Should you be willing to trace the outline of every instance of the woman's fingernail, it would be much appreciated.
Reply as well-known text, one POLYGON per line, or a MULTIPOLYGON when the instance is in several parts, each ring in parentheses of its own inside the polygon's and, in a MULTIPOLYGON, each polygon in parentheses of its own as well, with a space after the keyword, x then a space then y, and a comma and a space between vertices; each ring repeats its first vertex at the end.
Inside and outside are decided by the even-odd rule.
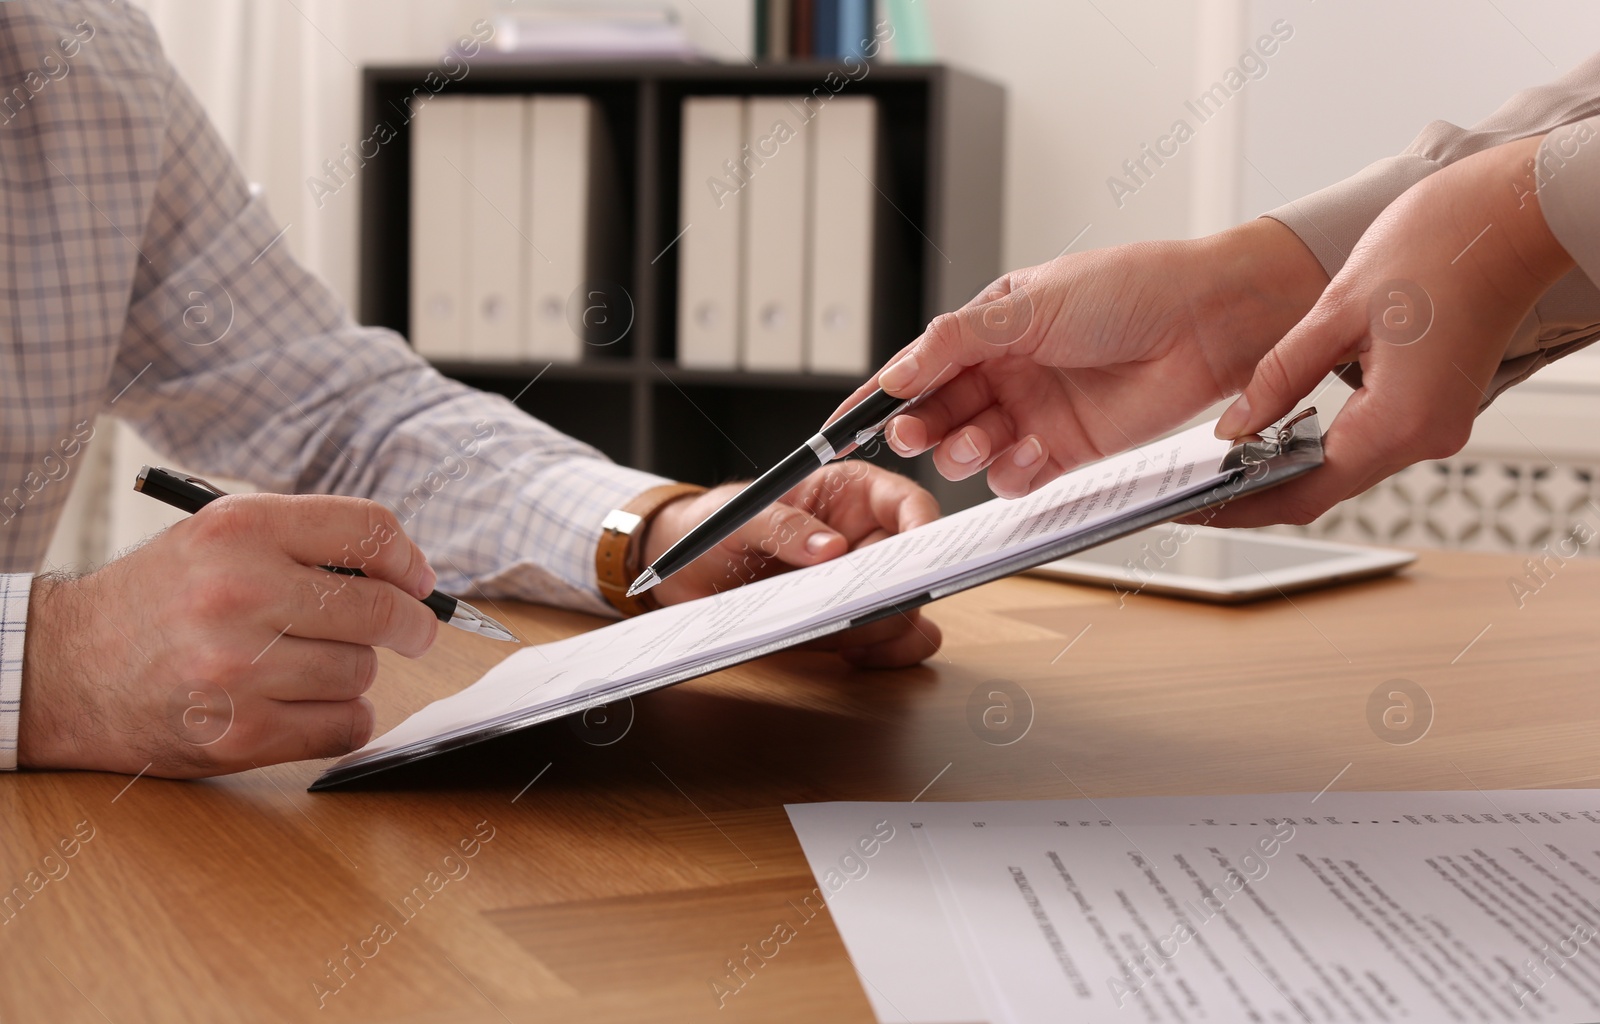
POLYGON ((977 460, 980 454, 978 447, 968 433, 962 433, 951 446, 951 458, 956 462, 964 465, 977 460))
POLYGON ((884 430, 884 436, 891 449, 902 455, 909 455, 909 450, 899 436, 899 420, 897 418, 889 421, 884 430))
POLYGON ((813 555, 820 555, 836 535, 830 532, 820 531, 811 535, 806 542, 806 550, 813 555))
POLYGON ((420 587, 423 596, 425 597, 433 592, 437 583, 437 574, 430 566, 425 564, 420 587))
POLYGON ((898 417, 891 422, 886 434, 891 447, 898 454, 905 457, 911 457, 919 454, 928 446, 910 444, 905 435, 907 429, 905 425, 908 418, 898 417))
POLYGON ((1038 438, 1030 437, 1019 445, 1012 457, 1013 464, 1020 468, 1026 468, 1035 464, 1043 457, 1044 451, 1042 444, 1038 438))
POLYGON ((910 385, 916 378, 918 370, 917 360, 914 354, 907 353, 893 362, 879 375, 878 384, 883 390, 892 392, 910 385))
POLYGON ((1219 420, 1214 432, 1219 439, 1232 440, 1239 437, 1250 416, 1250 409, 1247 397, 1242 394, 1223 414, 1219 420))

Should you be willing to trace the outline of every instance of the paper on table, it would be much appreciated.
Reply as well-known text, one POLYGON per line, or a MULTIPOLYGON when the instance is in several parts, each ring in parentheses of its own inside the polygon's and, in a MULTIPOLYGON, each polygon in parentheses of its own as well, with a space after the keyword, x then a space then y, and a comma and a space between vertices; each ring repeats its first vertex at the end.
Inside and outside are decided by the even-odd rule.
POLYGON ((1016 555, 1211 488, 1230 476, 1216 469, 1231 445, 1215 438, 1209 423, 1066 474, 1024 499, 991 501, 819 565, 783 574, 704 599, 674 606, 561 641, 518 651, 462 691, 431 704, 342 761, 339 766, 468 734, 493 723, 520 721, 551 707, 604 703, 605 694, 700 665, 714 665, 781 640, 794 642, 835 630, 870 609, 889 607, 1016 555))
POLYGON ((945 1021, 1448 1020, 1594 1021, 1600 1016, 1600 799, 1592 790, 1247 796, 979 803, 791 805, 789 814, 880 1021, 945 1021), (851 844, 873 827, 893 837, 864 858, 851 844))

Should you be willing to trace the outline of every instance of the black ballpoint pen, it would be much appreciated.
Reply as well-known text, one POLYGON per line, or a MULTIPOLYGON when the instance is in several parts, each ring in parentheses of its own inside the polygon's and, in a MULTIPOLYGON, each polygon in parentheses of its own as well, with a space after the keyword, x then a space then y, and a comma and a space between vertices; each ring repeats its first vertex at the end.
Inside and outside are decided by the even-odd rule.
POLYGON ((626 592, 630 597, 647 591, 694 561, 805 479, 813 471, 837 458, 840 453, 871 441, 890 420, 930 393, 903 400, 878 389, 825 427, 688 532, 643 571, 626 592))
MULTIPOLYGON (((201 479, 157 467, 143 466, 134 484, 136 490, 193 515, 213 500, 224 496, 223 492, 201 479)), ((500 640, 515 642, 517 638, 505 627, 466 602, 436 590, 421 600, 441 622, 462 630, 500 640)), ((322 565, 322 569, 342 575, 365 577, 365 573, 357 567, 322 565)))

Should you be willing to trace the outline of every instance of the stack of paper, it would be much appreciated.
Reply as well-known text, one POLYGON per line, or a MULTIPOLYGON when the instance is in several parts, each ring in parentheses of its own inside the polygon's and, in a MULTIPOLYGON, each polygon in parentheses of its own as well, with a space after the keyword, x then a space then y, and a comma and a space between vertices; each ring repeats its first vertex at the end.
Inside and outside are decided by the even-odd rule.
MULTIPOLYGON (((1590 1022, 1600 1019, 1600 803, 1591 790, 1371 794, 1345 793, 969 803, 840 803, 787 807, 818 883, 816 901, 827 904, 879 1020, 913 1024, 1168 1021, 1485 1021, 1590 1022)), ((711 981, 724 989, 742 987, 737 963, 733 975, 711 981)))
POLYGON ((673 9, 659 5, 590 3, 586 5, 550 6, 501 11, 494 16, 496 49, 506 53, 550 59, 653 58, 689 59, 701 56, 700 51, 692 45, 673 9))

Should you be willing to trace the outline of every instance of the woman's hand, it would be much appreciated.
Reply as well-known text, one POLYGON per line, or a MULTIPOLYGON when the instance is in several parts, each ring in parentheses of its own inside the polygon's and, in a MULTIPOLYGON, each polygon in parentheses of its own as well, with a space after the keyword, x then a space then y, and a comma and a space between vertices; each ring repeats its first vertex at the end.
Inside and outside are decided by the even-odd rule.
POLYGON ((1050 263, 1007 274, 962 309, 939 317, 850 400, 852 404, 876 387, 905 398, 940 389, 887 426, 886 439, 897 454, 913 456, 936 446, 935 465, 947 479, 961 479, 987 468, 990 487, 1001 496, 1022 496, 1070 469, 1168 432, 1244 385, 1259 358, 1310 309, 1328 280, 1316 259, 1287 227, 1265 218, 1197 241, 1138 244, 1060 257, 1050 263))
MULTIPOLYGON (((939 518, 938 502, 913 480, 853 458, 824 466, 713 549, 652 590, 665 605, 692 600, 794 568, 814 565, 939 518)), ((938 628, 917 610, 825 638, 823 645, 855 664, 867 667, 899 667, 918 663, 936 652, 941 638, 938 628)), ((742 489, 740 484, 727 484, 697 496, 682 498, 665 506, 653 519, 645 538, 645 564, 652 562, 672 544, 742 489)))
POLYGON ((1423 180, 1390 205, 1371 226, 1308 316, 1264 356, 1247 387, 1218 423, 1218 436, 1232 437, 1262 429, 1290 411, 1337 365, 1359 361, 1362 382, 1325 434, 1325 465, 1297 480, 1230 505, 1210 521, 1215 525, 1240 526, 1309 522, 1335 503, 1358 494, 1412 462, 1452 455, 1462 447, 1513 334, 1540 296, 1574 265, 1552 235, 1531 192, 1517 190, 1542 140, 1532 137, 1464 158, 1423 180))

